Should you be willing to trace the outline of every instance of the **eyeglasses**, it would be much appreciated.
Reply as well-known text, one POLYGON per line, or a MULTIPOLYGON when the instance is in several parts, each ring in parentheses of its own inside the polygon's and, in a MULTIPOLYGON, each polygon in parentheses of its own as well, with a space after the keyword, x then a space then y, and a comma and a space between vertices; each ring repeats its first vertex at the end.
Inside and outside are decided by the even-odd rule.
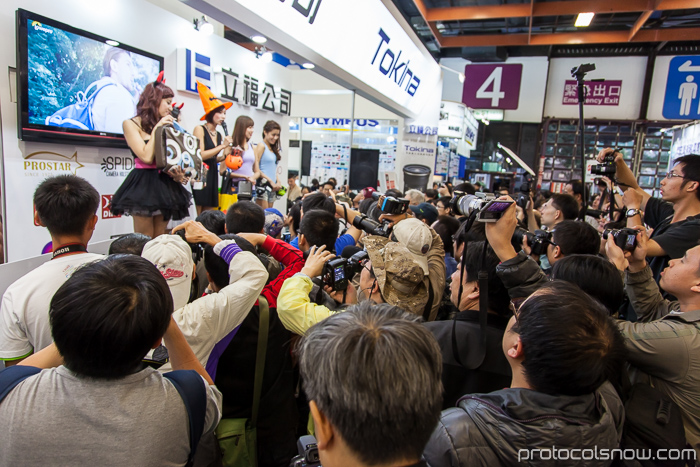
POLYGON ((509 308, 513 313, 517 321, 518 316, 520 307, 527 297, 523 298, 515 299, 511 299, 509 304, 509 308))
POLYGON ((672 172, 667 172, 667 173, 663 175, 663 178, 669 179, 674 178, 685 178, 682 174, 678 174, 674 172, 670 171, 672 172))

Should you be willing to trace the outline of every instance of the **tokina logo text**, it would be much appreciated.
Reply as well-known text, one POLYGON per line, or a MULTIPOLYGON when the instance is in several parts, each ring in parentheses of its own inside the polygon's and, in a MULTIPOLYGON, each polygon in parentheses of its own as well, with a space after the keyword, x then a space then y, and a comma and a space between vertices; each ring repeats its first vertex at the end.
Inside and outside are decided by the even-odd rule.
POLYGON ((389 48, 390 38, 381 28, 378 33, 380 37, 380 41, 371 63, 373 66, 383 46, 386 42, 386 47, 382 56, 378 63, 379 71, 395 82, 401 89, 406 91, 410 96, 414 96, 420 84, 420 80, 412 71, 409 67, 410 59, 404 62, 400 62, 402 51, 398 50, 398 55, 389 48))

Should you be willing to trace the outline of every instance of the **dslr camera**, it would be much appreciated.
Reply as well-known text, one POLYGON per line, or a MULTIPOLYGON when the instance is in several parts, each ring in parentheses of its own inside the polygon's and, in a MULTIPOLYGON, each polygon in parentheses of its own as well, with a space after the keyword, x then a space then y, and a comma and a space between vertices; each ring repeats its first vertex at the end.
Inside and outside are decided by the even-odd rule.
POLYGON ((193 259, 196 265, 202 258, 204 254, 204 246, 199 243, 192 243, 187 240, 186 236, 185 229, 182 229, 175 232, 173 234, 179 236, 187 243, 191 250, 193 259))
POLYGON ((603 162, 591 166, 591 173, 594 175, 609 176, 607 177, 613 178, 616 172, 615 155, 620 151, 615 150, 609 154, 605 155, 603 162))
POLYGON ((624 251, 633 251, 637 245, 636 236, 637 238, 638 231, 630 228, 615 229, 605 229, 602 235, 603 240, 607 240, 609 235, 613 236, 616 245, 624 251))
POLYGON ((353 226, 365 232, 370 235, 377 235, 385 237, 388 237, 391 231, 391 222, 386 219, 380 223, 363 214, 355 217, 353 221, 353 226))
POLYGON ((392 196, 387 196, 377 192, 373 192, 372 197, 377 200, 377 206, 384 214, 397 215, 403 214, 407 212, 409 208, 410 201, 406 199, 399 199, 392 196))
POLYGON ((546 253, 548 244, 552 244, 552 231, 535 230, 535 233, 530 232, 522 228, 517 228, 514 233, 512 239, 518 245, 523 245, 523 238, 526 237, 531 250, 532 255, 540 256, 546 253))
POLYGON ((476 220, 480 222, 495 222, 499 220, 503 214, 513 202, 508 200, 497 200, 495 195, 491 193, 483 193, 479 192, 474 195, 470 195, 460 191, 455 191, 450 204, 451 210, 469 218, 472 214, 476 213, 476 220))
POLYGON ((331 287, 335 291, 341 291, 346 290, 349 282, 355 274, 360 272, 369 259, 367 251, 359 251, 353 255, 348 259, 340 257, 330 260, 325 264, 322 274, 322 280, 323 284, 331 287))
POLYGON ((297 446, 299 454, 293 458, 290 463, 290 467, 321 467, 318 451, 317 442, 314 436, 310 435, 306 435, 299 438, 297 442, 297 446))
POLYGON ((527 205, 530 199, 532 185, 532 181, 529 177, 520 185, 519 192, 516 197, 516 205, 520 207, 524 210, 527 210, 527 205))

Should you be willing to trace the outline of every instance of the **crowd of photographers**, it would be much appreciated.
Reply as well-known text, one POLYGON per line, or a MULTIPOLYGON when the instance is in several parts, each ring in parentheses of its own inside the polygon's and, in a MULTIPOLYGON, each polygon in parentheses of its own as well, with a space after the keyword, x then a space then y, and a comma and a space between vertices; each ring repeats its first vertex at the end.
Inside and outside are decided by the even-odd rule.
POLYGON ((130 233, 112 242, 108 257, 89 253, 86 247, 95 229, 99 194, 87 181, 70 175, 45 180, 35 192, 36 222, 49 230, 54 248, 52 259, 20 278, 5 291, 0 310, 0 357, 7 367, 0 374, 0 465, 245 465, 404 466, 539 465, 559 450, 557 465, 640 465, 629 449, 678 450, 668 465, 694 465, 700 446, 700 156, 679 157, 661 183, 661 199, 642 191, 621 155, 608 148, 599 153, 600 197, 589 200, 583 183, 573 179, 561 194, 539 192, 526 185, 518 193, 485 193, 483 185, 445 183, 426 190, 376 192, 372 187, 353 193, 332 181, 301 188, 292 174, 287 215, 242 200, 222 211, 208 211, 156 238, 130 233))

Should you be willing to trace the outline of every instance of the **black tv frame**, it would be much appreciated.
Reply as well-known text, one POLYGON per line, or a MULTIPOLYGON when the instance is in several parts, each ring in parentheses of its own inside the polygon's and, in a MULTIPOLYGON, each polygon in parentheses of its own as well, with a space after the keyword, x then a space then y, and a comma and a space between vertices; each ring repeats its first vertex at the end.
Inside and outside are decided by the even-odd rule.
MULTIPOLYGON (((29 124, 28 103, 28 62, 27 23, 28 19, 103 43, 110 39, 66 24, 23 9, 17 9, 16 14, 16 34, 17 80, 18 99, 17 104, 17 116, 18 138, 23 141, 119 148, 128 148, 126 141, 122 134, 97 131, 93 131, 34 124, 29 124)), ((119 48, 159 61, 159 71, 164 70, 164 58, 160 56, 120 43, 119 48)))

